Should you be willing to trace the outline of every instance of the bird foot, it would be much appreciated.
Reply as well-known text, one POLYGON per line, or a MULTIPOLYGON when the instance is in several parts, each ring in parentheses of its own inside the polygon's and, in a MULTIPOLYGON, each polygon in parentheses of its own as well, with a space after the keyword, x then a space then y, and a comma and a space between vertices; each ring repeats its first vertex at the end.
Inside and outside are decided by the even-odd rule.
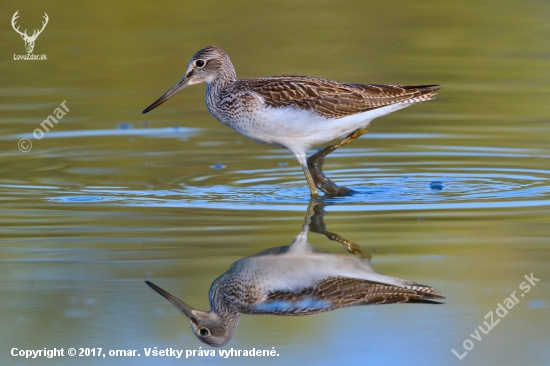
POLYGON ((307 161, 308 165, 308 169, 312 177, 316 187, 322 191, 328 196, 337 196, 341 197, 354 195, 353 194, 357 192, 344 186, 339 186, 329 179, 326 176, 322 170, 324 159, 323 151, 318 153, 311 156, 307 161))
POLYGON ((351 241, 347 240, 339 235, 338 234, 326 231, 325 234, 326 235, 328 239, 339 242, 349 253, 354 254, 363 258, 366 258, 370 260, 373 259, 371 255, 367 253, 363 253, 359 246, 355 243, 351 241))
POLYGON ((317 188, 324 192, 326 196, 343 197, 347 196, 351 196, 357 192, 351 189, 344 186, 339 186, 327 178, 322 181, 316 181, 315 183, 317 188))

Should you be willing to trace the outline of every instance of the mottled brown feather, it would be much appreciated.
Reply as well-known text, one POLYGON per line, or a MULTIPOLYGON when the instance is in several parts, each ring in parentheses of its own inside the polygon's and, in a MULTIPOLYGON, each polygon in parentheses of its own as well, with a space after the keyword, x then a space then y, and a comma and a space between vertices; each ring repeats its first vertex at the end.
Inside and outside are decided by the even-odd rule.
POLYGON ((284 75, 254 79, 241 79, 236 82, 237 89, 249 90, 260 96, 269 107, 286 107, 293 106, 305 110, 309 110, 329 118, 339 118, 402 102, 408 102, 412 103, 432 99, 441 87, 437 85, 402 86, 371 84, 351 84, 299 75, 284 75))
POLYGON ((276 311, 270 310, 269 314, 280 315, 305 315, 333 310, 339 308, 358 305, 367 305, 418 302, 439 304, 436 300, 445 299, 437 293, 432 287, 415 284, 408 288, 395 286, 361 279, 342 277, 331 277, 324 280, 313 287, 303 289, 299 291, 278 291, 270 293, 262 303, 287 302, 289 307, 279 307, 276 311), (325 301, 324 305, 321 309, 318 304, 325 301))

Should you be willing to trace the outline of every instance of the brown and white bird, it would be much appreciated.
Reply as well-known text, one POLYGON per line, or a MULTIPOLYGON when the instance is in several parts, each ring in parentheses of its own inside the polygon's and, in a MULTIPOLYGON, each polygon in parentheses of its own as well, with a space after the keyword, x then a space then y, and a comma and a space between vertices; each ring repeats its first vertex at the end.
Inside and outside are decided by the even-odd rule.
POLYGON ((193 332, 202 342, 215 347, 223 346, 231 339, 238 325, 240 314, 266 314, 288 316, 297 316, 315 314, 351 306, 408 303, 441 304, 437 301, 445 298, 436 290, 429 286, 379 273, 371 268, 370 260, 364 256, 355 244, 323 229, 319 230, 323 225, 309 215, 315 210, 308 210, 306 223, 290 245, 269 249, 235 262, 229 270, 213 281, 209 293, 211 311, 197 310, 147 280, 146 284, 168 300, 189 319, 193 332), (349 251, 360 255, 355 256, 329 253, 316 250, 307 240, 309 228, 313 231, 324 234, 341 243, 349 251))
POLYGON ((374 119, 416 103, 433 99, 441 87, 437 85, 392 85, 344 83, 306 76, 288 75, 248 79, 237 79, 235 70, 228 55, 219 47, 209 46, 196 53, 189 62, 184 77, 162 96, 142 112, 146 113, 155 108, 189 85, 207 83, 205 100, 209 111, 221 122, 247 137, 265 144, 285 147, 296 157, 304 172, 313 198, 318 198, 318 188, 328 195, 342 196, 354 193, 350 189, 336 185, 323 174, 322 167, 325 155, 354 140, 366 132, 370 123, 374 119), (306 151, 314 146, 328 142, 343 135, 348 135, 343 139, 306 159, 306 151))
POLYGON ((438 304, 437 300, 445 299, 433 288, 402 279, 381 274, 373 270, 368 259, 316 251, 307 241, 306 235, 302 232, 290 246, 274 248, 237 261, 230 270, 220 276, 212 283, 209 293, 211 311, 203 311, 195 309, 147 280, 147 285, 168 300, 189 319, 193 332, 199 340, 211 346, 220 347, 226 344, 232 337, 238 325, 240 314, 258 315, 265 314, 288 316, 310 315, 351 306, 405 303, 425 303, 438 304))

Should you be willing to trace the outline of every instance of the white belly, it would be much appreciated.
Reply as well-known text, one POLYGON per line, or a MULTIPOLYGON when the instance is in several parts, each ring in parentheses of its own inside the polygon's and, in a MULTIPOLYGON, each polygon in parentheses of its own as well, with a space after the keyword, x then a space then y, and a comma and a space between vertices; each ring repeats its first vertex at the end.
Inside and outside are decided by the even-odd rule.
POLYGON ((240 133, 256 141, 267 144, 283 146, 294 152, 302 152, 316 145, 324 143, 367 126, 373 119, 411 105, 410 103, 400 103, 337 119, 330 119, 302 109, 294 108, 275 108, 269 107, 254 111, 246 121, 242 120, 231 123, 231 127, 240 133))
POLYGON ((287 290, 295 291, 314 286, 320 281, 332 277, 343 277, 360 279, 402 287, 414 284, 413 282, 379 273, 372 269, 368 260, 350 256, 325 253, 307 253, 303 254, 287 254, 250 257, 238 264, 234 269, 242 273, 250 282, 262 287, 266 293, 287 290))

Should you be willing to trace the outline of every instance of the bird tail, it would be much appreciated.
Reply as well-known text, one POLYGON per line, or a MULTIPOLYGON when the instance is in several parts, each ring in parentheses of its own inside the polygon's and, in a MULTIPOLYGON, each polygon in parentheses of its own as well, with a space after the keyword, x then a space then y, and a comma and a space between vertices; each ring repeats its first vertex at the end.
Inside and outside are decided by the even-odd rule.
POLYGON ((442 86, 433 84, 435 85, 412 85, 398 86, 406 90, 410 90, 415 92, 416 96, 411 100, 415 102, 420 101, 425 101, 429 100, 434 99, 437 94, 437 91, 441 90, 442 86))
POLYGON ((439 291, 438 291, 431 287, 425 285, 415 284, 416 285, 406 286, 407 289, 415 292, 415 295, 409 295, 409 299, 406 303, 417 303, 438 304, 444 304, 438 300, 446 299, 443 295, 439 295, 439 291))

